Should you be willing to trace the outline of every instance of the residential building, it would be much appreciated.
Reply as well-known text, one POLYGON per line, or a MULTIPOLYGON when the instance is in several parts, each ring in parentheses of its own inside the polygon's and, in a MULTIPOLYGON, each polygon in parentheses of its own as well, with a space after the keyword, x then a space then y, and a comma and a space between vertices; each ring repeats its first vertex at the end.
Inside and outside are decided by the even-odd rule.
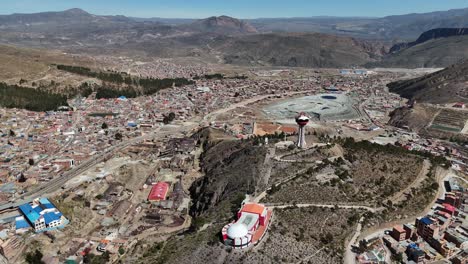
POLYGON ((405 229, 401 226, 397 225, 399 226, 394 226, 392 232, 391 231, 391 235, 395 240, 399 241, 402 241, 406 239, 406 233, 405 229))

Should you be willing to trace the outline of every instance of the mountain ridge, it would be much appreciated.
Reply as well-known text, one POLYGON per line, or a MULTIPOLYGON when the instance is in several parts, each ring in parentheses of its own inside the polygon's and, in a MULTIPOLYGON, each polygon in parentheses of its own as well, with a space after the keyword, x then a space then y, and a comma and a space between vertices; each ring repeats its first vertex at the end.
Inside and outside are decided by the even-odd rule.
POLYGON ((435 28, 422 33, 418 38, 418 39, 412 42, 405 42, 396 44, 390 48, 390 53, 398 52, 403 49, 409 48, 422 43, 432 40, 442 38, 446 38, 450 37, 468 35, 468 28, 435 28))

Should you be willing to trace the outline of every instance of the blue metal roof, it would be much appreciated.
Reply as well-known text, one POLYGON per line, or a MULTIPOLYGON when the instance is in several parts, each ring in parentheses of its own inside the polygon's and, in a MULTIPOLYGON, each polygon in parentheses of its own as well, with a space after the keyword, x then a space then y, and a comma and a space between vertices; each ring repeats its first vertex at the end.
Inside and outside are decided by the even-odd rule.
POLYGON ((425 217, 420 220, 423 224, 428 225, 432 224, 433 222, 432 220, 427 217, 425 217))
POLYGON ((52 222, 58 220, 59 220, 62 215, 61 213, 51 212, 47 213, 46 212, 43 216, 46 224, 47 225, 52 222))
MULTIPOLYGON (((19 208, 26 217, 30 223, 34 223, 40 216, 39 212, 38 212, 29 204, 22 204, 24 205, 20 205, 19 208)), ((38 208, 37 206, 36 208, 38 208)))
POLYGON ((25 228, 29 228, 30 226, 28 222, 26 221, 24 217, 18 217, 17 219, 16 217, 16 221, 15 223, 17 231, 19 229, 25 228))
POLYGON ((51 209, 56 207, 46 198, 40 198, 39 203, 40 201, 41 205, 43 205, 44 208, 51 209))
POLYGON ((39 201, 41 204, 50 204, 50 201, 46 198, 40 198, 39 201))
POLYGON ((419 249, 418 245, 416 243, 412 243, 407 246, 410 248, 415 249, 419 249))

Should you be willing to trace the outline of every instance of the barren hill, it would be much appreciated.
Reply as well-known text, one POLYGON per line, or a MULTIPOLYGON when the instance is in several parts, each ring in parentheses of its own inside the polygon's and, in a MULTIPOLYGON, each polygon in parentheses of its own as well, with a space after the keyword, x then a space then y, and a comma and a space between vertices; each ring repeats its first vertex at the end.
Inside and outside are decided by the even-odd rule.
POLYGON ((468 28, 435 28, 437 29, 432 29, 421 34, 417 40, 412 42, 408 42, 400 43, 395 45, 390 49, 390 53, 394 53, 414 46, 432 40, 443 38, 453 37, 460 36, 468 35, 468 28))
POLYGON ((456 102, 459 101, 468 102, 468 61, 453 65, 443 70, 436 72, 417 78, 409 80, 399 81, 388 84, 391 92, 397 93, 406 98, 415 99, 418 101, 432 103, 436 104, 456 102))
POLYGON ((392 40, 414 40, 423 32, 436 28, 457 28, 468 27, 468 8, 426 13, 398 15, 379 18, 345 17, 311 17, 289 18, 264 18, 248 20, 261 32, 318 32, 322 33, 344 35, 368 39, 392 40))
POLYGON ((235 64, 286 66, 317 67, 343 67, 355 65, 361 65, 367 62, 378 60, 383 53, 382 46, 378 44, 370 42, 362 41, 347 37, 340 37, 318 33, 312 34, 286 33, 282 34, 264 34, 248 35, 235 38, 225 37, 216 39, 213 47, 223 53, 225 62, 235 64))
POLYGON ((251 25, 247 22, 234 18, 227 16, 220 16, 216 17, 215 16, 204 19, 197 20, 186 27, 195 31, 206 32, 211 32, 223 34, 246 34, 257 33, 257 30, 251 25))

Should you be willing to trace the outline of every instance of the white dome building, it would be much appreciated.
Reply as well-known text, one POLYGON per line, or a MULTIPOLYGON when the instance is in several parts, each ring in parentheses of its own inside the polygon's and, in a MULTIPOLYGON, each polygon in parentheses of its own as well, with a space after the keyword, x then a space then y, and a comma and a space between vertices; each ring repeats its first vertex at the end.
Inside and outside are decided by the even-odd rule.
POLYGON ((227 230, 227 235, 230 239, 234 239, 243 237, 247 235, 248 234, 248 230, 246 226, 244 224, 240 223, 233 223, 227 230))
POLYGON ((226 225, 222 230, 222 236, 225 245, 235 248, 245 248, 258 242, 258 240, 262 238, 266 230, 271 214, 271 210, 268 210, 265 206, 260 204, 249 203, 243 205, 243 206, 237 215, 237 221, 226 225))

